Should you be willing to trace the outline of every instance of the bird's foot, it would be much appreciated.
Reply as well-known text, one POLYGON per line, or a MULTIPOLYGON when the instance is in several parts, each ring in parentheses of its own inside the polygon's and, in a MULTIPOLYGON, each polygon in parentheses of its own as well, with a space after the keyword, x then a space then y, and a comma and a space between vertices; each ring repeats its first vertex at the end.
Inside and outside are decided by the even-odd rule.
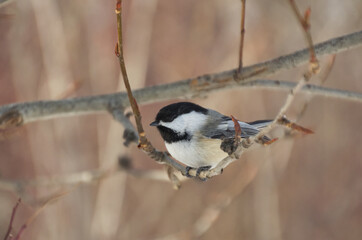
POLYGON ((199 177, 201 172, 204 171, 206 171, 210 169, 212 167, 209 165, 207 166, 202 166, 198 168, 197 169, 196 173, 196 177, 199 177))
POLYGON ((191 176, 189 173, 190 170, 194 169, 196 169, 188 166, 186 166, 186 171, 185 176, 189 178, 193 178, 195 176, 191 176))
POLYGON ((204 171, 208 171, 211 167, 210 165, 206 166, 202 166, 198 168, 194 168, 187 166, 186 168, 186 172, 185 176, 191 178, 196 177, 200 179, 201 181, 205 181, 209 178, 202 178, 200 177, 200 173, 204 171), (196 169, 196 176, 193 176, 189 174, 190 169, 191 170, 195 170, 196 169))

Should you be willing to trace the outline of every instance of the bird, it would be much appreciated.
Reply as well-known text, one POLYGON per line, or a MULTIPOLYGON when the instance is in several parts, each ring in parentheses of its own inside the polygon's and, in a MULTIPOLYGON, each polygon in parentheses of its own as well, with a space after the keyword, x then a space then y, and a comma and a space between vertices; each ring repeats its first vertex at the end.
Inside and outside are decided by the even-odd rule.
MULTIPOLYGON (((220 148, 222 142, 226 139, 230 139, 235 138, 235 126, 232 118, 224 115, 214 110, 205 108, 192 102, 178 102, 166 106, 160 109, 150 126, 156 126, 165 143, 166 148, 170 155, 178 161, 186 165, 186 176, 190 177, 189 172, 192 168, 197 170, 196 177, 202 171, 208 170, 213 168, 229 154, 220 148)), ((238 121, 241 129, 241 138, 247 138, 256 135, 262 129, 270 124, 273 120, 260 120, 252 122, 246 122, 238 121)), ((269 140, 268 136, 264 136, 265 140, 269 140)))

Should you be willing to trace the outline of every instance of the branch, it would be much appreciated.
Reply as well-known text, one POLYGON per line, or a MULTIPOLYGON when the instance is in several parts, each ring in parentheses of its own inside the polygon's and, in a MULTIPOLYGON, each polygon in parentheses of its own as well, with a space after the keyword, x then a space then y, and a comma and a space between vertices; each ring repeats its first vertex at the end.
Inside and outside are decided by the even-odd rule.
MULTIPOLYGON (((19 189, 29 186, 48 186, 71 185, 83 183, 85 184, 100 180, 106 177, 112 176, 118 172, 118 169, 112 169, 104 170, 98 169, 100 170, 91 170, 77 173, 65 176, 58 176, 47 178, 38 178, 35 180, 0 180, 0 189, 5 189, 13 191, 19 189)), ((307 84, 300 90, 303 92, 328 97, 358 101, 362 101, 362 93, 356 93, 335 89, 329 88, 308 84, 307 84)), ((244 87, 257 88, 264 88, 278 90, 282 89, 289 90, 293 89, 297 84, 293 82, 286 82, 275 80, 255 80, 244 85, 244 87)), ((167 179, 159 172, 149 172, 145 173, 142 171, 134 169, 127 169, 127 172, 135 176, 158 180, 167 179)), ((178 163, 167 157, 171 165, 178 163)), ((179 165, 179 170, 183 171, 183 166, 179 165)))
POLYGON ((289 0, 290 5, 294 13, 294 14, 299 22, 301 27, 303 28, 303 31, 304 35, 309 47, 310 61, 310 63, 316 63, 317 61, 315 51, 313 47, 313 43, 310 31, 310 21, 311 8, 309 7, 305 12, 304 16, 302 16, 294 0, 289 0))
POLYGON ((8 5, 15 1, 16 0, 0 0, 0 8, 6 7, 8 5))
POLYGON ((37 217, 45 208, 48 204, 52 203, 63 197, 73 190, 72 188, 71 190, 65 191, 58 194, 49 199, 43 203, 41 207, 36 210, 27 220, 21 227, 17 234, 14 238, 14 240, 19 240, 21 236, 24 231, 37 217))
POLYGON ((18 207, 21 202, 21 199, 19 198, 16 204, 13 208, 11 218, 10 220, 8 229, 5 235, 4 240, 8 240, 11 233, 11 231, 13 227, 13 220, 14 222, 16 212, 18 207))
MULTIPOLYGON (((214 74, 210 74, 166 84, 148 87, 133 91, 135 97, 138 103, 142 104, 156 102, 184 97, 195 97, 201 94, 238 87, 242 88, 253 84, 252 80, 270 75, 277 72, 295 67, 308 62, 309 58, 309 49, 305 49, 300 51, 248 67, 244 67, 241 75, 243 79, 238 84, 234 80, 236 69, 214 74)), ((72 116, 95 113, 104 112, 108 111, 110 106, 117 106, 125 108, 130 106, 126 93, 119 93, 115 94, 103 95, 53 101, 41 101, 11 104, 0 107, 0 128, 4 128, 4 125, 16 126, 34 121, 50 119, 65 116, 72 116)), ((315 51, 317 56, 321 56, 329 54, 334 54, 358 47, 362 44, 362 31, 347 35, 326 41, 315 46, 315 51)), ((359 93, 347 92, 338 96, 351 96, 346 99, 351 99, 361 101, 359 93)), ((331 93, 327 92, 322 94, 334 97, 339 90, 333 89, 331 93)), ((260 82, 254 85, 255 86, 260 86, 260 82)))
MULTIPOLYGON (((311 84, 306 84, 301 90, 301 92, 317 95, 325 97, 335 98, 343 100, 348 100, 360 102, 362 101, 362 93, 353 92, 325 87, 320 86, 311 84)), ((244 87, 265 88, 265 89, 282 90, 280 89, 288 90, 292 90, 296 86, 295 82, 282 81, 276 80, 256 80, 244 85, 244 87)))
POLYGON ((241 74, 243 67, 243 49, 244 45, 245 27, 245 10, 246 0, 241 0, 241 5, 242 3, 241 10, 241 17, 240 34, 241 34, 240 38, 239 55, 239 62, 238 71, 238 75, 241 74))
MULTIPOLYGON (((278 124, 288 123, 287 126, 296 126, 301 129, 307 130, 306 133, 313 133, 308 129, 306 129, 295 124, 286 119, 285 115, 294 100, 296 95, 305 85, 309 81, 313 75, 319 73, 320 68, 319 63, 315 56, 315 52, 313 46, 312 38, 309 31, 309 24, 307 28, 302 24, 307 24, 310 12, 310 9, 308 9, 308 14, 305 14, 305 19, 300 19, 300 24, 302 25, 309 49, 310 54, 310 58, 308 71, 306 71, 296 85, 292 88, 287 97, 284 104, 272 122, 266 127, 262 129, 259 133, 254 136, 244 139, 241 142, 233 153, 229 153, 229 155, 219 162, 215 168, 199 173, 200 178, 209 178, 221 174, 224 168, 234 161, 240 158, 243 153, 253 145, 256 143, 264 142, 262 140, 265 135, 278 124)), ((300 14, 293 0, 289 0, 289 1, 296 16, 299 18, 300 14)), ((275 142, 275 139, 270 141, 275 142)), ((193 172, 189 174, 195 174, 193 172)))
MULTIPOLYGON (((323 70, 319 75, 319 76, 315 82, 320 86, 324 84, 324 83, 328 78, 334 65, 335 59, 336 59, 336 55, 331 55, 329 58, 327 65, 324 68, 323 66, 323 70)), ((314 95, 311 95, 306 97, 299 113, 297 117, 296 116, 296 121, 297 121, 304 115, 313 96, 314 95)))
MULTIPOLYGON (((320 68, 319 63, 315 55, 315 52, 310 31, 309 19, 311 11, 309 7, 305 13, 304 18, 301 15, 294 1, 295 0, 288 0, 291 6, 295 15, 299 20, 300 25, 303 27, 303 31, 309 48, 310 58, 308 71, 304 73, 302 77, 299 81, 297 85, 290 91, 284 104, 275 118, 274 121, 261 131, 255 136, 253 136, 253 141, 257 140, 262 137, 277 125, 285 122, 285 115, 294 100, 297 93, 301 91, 305 84, 310 80, 312 76, 320 72, 320 68)), ((290 123, 289 119, 286 121, 290 123)))
POLYGON ((221 213, 244 191, 246 187, 250 184, 257 174, 259 170, 258 164, 252 167, 245 165, 241 168, 239 172, 233 178, 233 184, 227 184, 219 193, 214 197, 212 202, 205 205, 199 216, 195 216, 193 224, 191 226, 187 226, 183 228, 179 231, 162 237, 154 238, 158 240, 181 239, 200 239, 205 233, 209 231, 218 219, 221 213))
POLYGON ((144 135, 145 133, 142 125, 141 118, 140 110, 139 109, 136 100, 133 95, 129 81, 126 69, 124 57, 123 52, 122 26, 122 0, 117 0, 116 10, 117 20, 117 30, 118 34, 117 49, 116 55, 118 56, 120 66, 123 79, 127 92, 128 99, 133 111, 136 123, 138 134, 139 132, 140 138, 140 142, 145 144, 147 140, 144 135))
POLYGON ((123 138, 125 139, 124 145, 127 147, 132 142, 138 143, 138 136, 137 132, 129 119, 129 116, 125 115, 124 112, 123 108, 115 108, 109 110, 110 114, 112 115, 115 120, 122 124, 125 129, 123 134, 123 138))
POLYGON ((139 142, 138 147, 145 152, 148 156, 152 158, 157 162, 161 164, 165 164, 169 167, 168 170, 168 174, 170 179, 173 184, 174 188, 178 189, 180 186, 180 181, 176 176, 171 168, 175 169, 184 174, 186 173, 186 169, 171 158, 169 157, 167 153, 156 150, 151 143, 147 138, 141 121, 142 117, 136 100, 133 95, 129 81, 126 69, 123 53, 122 28, 122 0, 117 0, 116 10, 117 20, 117 26, 118 38, 116 55, 118 56, 119 61, 124 83, 127 90, 127 94, 129 102, 132 108, 137 128, 139 138, 139 142))
MULTIPOLYGON (((60 175, 48 177, 38 177, 35 179, 16 179, 10 180, 0 179, 0 189, 9 191, 20 192, 24 189, 28 187, 71 187, 76 185, 85 184, 89 184, 103 180, 103 179, 112 177, 123 172, 138 178, 141 178, 150 180, 165 181, 169 182, 169 178, 164 170, 149 170, 135 169, 131 164, 131 160, 127 157, 123 156, 118 158, 118 165, 116 165, 106 169, 101 169, 87 170, 76 173, 64 175, 60 175)), ((181 179, 185 180, 186 178, 181 179)))
MULTIPOLYGON (((39 178, 36 180, 0 180, 0 189, 10 189, 8 190, 21 189, 27 186, 42 186, 65 185, 69 185, 81 183, 89 183, 103 178, 113 174, 116 170, 96 170, 92 171, 86 171, 77 173, 72 175, 47 178, 39 178)), ((358 93, 324 87, 314 85, 310 84, 306 84, 301 90, 303 92, 326 97, 330 97, 347 100, 357 101, 362 102, 362 93, 358 93)), ((274 80, 255 80, 242 85, 246 88, 264 88, 274 90, 292 90, 296 85, 297 83, 274 80)), ((119 115, 123 120, 118 119, 118 117, 114 115, 117 120, 121 122, 125 126, 129 126, 122 121, 129 121, 124 119, 126 117, 120 111, 119 115)), ((164 156, 171 166, 178 163, 168 156, 164 156)), ((142 175, 141 173, 134 170, 130 171, 136 175, 142 175)), ((179 172, 184 170, 183 166, 179 164, 178 168, 179 172)), ((134 131, 133 125, 132 128, 131 132, 135 132, 134 131)), ((117 112, 112 112, 112 114, 117 114, 117 112)), ((157 154, 163 154, 165 153, 159 152, 157 154)), ((29 104, 27 103, 23 105, 29 104)))
MULTIPOLYGON (((128 107, 128 101, 125 93, 113 94, 90 97, 79 98, 54 101, 40 101, 10 104, 0 107, 0 130, 6 128, 20 125, 36 121, 52 119, 58 117, 73 116, 96 113, 107 112, 111 112, 115 119, 127 127, 124 121, 117 118, 113 112, 109 109, 108 105, 113 105, 115 102, 123 107, 128 107)), ((302 92, 321 96, 325 97, 336 98, 343 100, 362 102, 362 93, 318 86, 319 85, 307 84, 301 89, 302 92)), ((240 88, 252 88, 276 90, 290 90, 297 84, 293 82, 275 80, 257 79, 236 86, 240 88)), ((155 87, 145 88, 134 91, 135 95, 139 96, 140 102, 145 103, 161 101, 169 98, 164 98, 157 92, 166 85, 160 85, 155 87), (153 98, 151 97, 152 93, 151 89, 155 89, 156 92, 153 98)), ((127 117, 122 116, 123 119, 127 117)), ((169 99, 174 99, 170 97, 169 99)))
POLYGON ((70 186, 80 184, 89 183, 103 179, 112 176, 116 173, 120 171, 120 169, 113 167, 114 168, 104 169, 89 170, 63 176, 41 177, 37 177, 36 179, 26 180, 8 180, 0 179, 0 189, 6 190, 17 191, 24 189, 25 187, 29 187, 33 186, 40 187, 65 186, 70 186))

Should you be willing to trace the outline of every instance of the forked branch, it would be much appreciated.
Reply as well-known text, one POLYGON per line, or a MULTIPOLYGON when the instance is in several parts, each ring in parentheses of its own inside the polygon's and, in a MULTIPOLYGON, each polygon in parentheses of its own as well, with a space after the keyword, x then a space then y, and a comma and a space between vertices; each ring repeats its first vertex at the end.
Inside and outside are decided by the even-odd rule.
MULTIPOLYGON (((292 89, 294 83, 271 80, 259 80, 264 77, 280 71, 296 67, 310 60, 309 53, 309 48, 303 50, 268 61, 243 68, 241 76, 242 80, 238 82, 234 81, 236 73, 238 69, 212 74, 208 74, 167 84, 147 87, 133 91, 134 96, 139 104, 151 103, 180 98, 192 98, 218 91, 229 89, 253 87, 263 88, 284 89, 292 89)), ((114 94, 93 96, 53 101, 40 101, 10 104, 0 107, 0 130, 5 128, 19 126, 26 123, 68 116, 76 116, 103 112, 107 112, 115 107, 120 109, 131 106, 126 93, 116 93, 114 94)), ((362 31, 354 33, 323 42, 314 46, 316 56, 322 56, 328 54, 333 54, 349 50, 358 47, 362 45, 362 31)), ((362 102, 361 93, 328 88, 323 88, 313 85, 307 85, 311 87, 304 87, 302 91, 325 96, 362 102)))
MULTIPOLYGON (((311 9, 308 9, 308 14, 305 14, 305 19, 301 19, 299 22, 303 27, 304 33, 306 36, 308 46, 310 50, 310 58, 308 71, 305 72, 302 77, 299 81, 289 93, 283 105, 271 124, 270 124, 254 136, 244 139, 241 142, 233 153, 229 153, 229 156, 224 159, 214 168, 210 170, 200 173, 200 178, 209 178, 216 175, 222 173, 223 169, 227 166, 232 162, 240 158, 241 155, 250 148, 253 144, 262 142, 260 140, 272 129, 278 124, 280 124, 289 127, 294 127, 294 129, 300 130, 306 133, 313 133, 308 129, 306 129, 286 119, 285 115, 287 111, 290 107, 295 98, 296 94, 301 91, 301 90, 310 79, 311 77, 319 72, 319 63, 315 56, 313 46, 312 38, 310 34, 308 21, 311 9), (306 23, 308 27, 304 26, 306 23)), ((300 14, 293 0, 289 0, 295 14, 300 19, 300 14)))
MULTIPOLYGON (((126 68, 125 63, 123 52, 122 29, 122 0, 117 0, 116 11, 117 18, 117 22, 118 40, 116 50, 117 48, 116 54, 119 60, 121 70, 123 78, 124 83, 127 90, 128 99, 132 109, 136 123, 139 138, 139 142, 138 147, 142 150, 149 156, 155 160, 159 163, 168 165, 170 167, 174 168, 183 173, 186 173, 186 169, 182 166, 169 157, 167 153, 156 150, 151 143, 147 138, 142 123, 142 117, 136 100, 133 95, 129 81, 126 68)), ((168 172, 170 177, 170 179, 173 183, 175 188, 180 188, 180 182, 177 177, 173 173, 170 169, 168 172)))
MULTIPOLYGON (((134 112, 137 113, 137 102, 142 104, 178 98, 191 98, 217 91, 238 87, 245 88, 289 89, 295 94, 296 90, 324 96, 357 101, 362 102, 362 94, 359 93, 328 88, 307 84, 306 78, 297 84, 290 82, 271 80, 261 80, 260 77, 267 76, 279 71, 292 68, 300 65, 308 61, 313 64, 312 52, 316 56, 320 56, 328 54, 333 54, 358 47, 362 44, 362 31, 340 37, 318 44, 313 47, 310 42, 308 48, 294 53, 248 67, 244 67, 240 75, 241 81, 235 81, 239 68, 215 74, 209 74, 168 84, 154 86, 136 90, 132 93, 129 86, 126 90, 132 94, 120 93, 54 101, 42 101, 10 104, 0 107, 0 132, 12 127, 19 126, 26 123, 65 116, 70 116, 102 112, 109 112, 133 134, 133 141, 137 138, 136 133, 147 139, 142 128, 137 125, 138 131, 136 132, 123 112, 126 107, 132 105, 134 112)), ((148 155, 162 163, 173 167, 184 174, 185 168, 169 157, 166 153, 158 151, 147 143, 139 145, 148 155)), ((125 69, 124 59, 119 57, 123 52, 122 41, 118 42, 117 51, 123 76, 129 84, 125 69)), ((116 10, 119 29, 121 31, 121 1, 118 1, 116 10)), ((308 10, 305 15, 303 21, 309 23, 308 19, 311 11, 308 10)), ((136 122, 141 122, 141 118, 135 114, 136 122)), ((248 146, 248 141, 242 141, 242 145, 248 146)), ((118 31, 120 41, 122 32, 118 31)), ((290 97, 292 101, 294 97, 290 97)), ((140 139, 140 143, 144 142, 140 139)))

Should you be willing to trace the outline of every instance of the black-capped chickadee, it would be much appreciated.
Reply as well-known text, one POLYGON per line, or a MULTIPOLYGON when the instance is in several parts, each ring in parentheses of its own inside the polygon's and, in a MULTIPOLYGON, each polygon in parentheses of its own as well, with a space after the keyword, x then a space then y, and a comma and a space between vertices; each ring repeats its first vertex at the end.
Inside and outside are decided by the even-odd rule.
MULTIPOLYGON (((166 147, 168 151, 174 158, 188 167, 188 169, 193 168, 197 169, 197 172, 214 168, 221 160, 229 155, 219 147, 224 139, 235 137, 235 132, 234 123, 230 117, 223 115, 216 111, 204 108, 196 104, 189 102, 178 102, 164 107, 159 111, 154 122, 149 125, 156 126, 165 142, 166 147)), ((248 123, 239 121, 241 129, 241 137, 244 138, 255 135, 263 128, 270 124, 272 120, 262 120, 248 123)))

